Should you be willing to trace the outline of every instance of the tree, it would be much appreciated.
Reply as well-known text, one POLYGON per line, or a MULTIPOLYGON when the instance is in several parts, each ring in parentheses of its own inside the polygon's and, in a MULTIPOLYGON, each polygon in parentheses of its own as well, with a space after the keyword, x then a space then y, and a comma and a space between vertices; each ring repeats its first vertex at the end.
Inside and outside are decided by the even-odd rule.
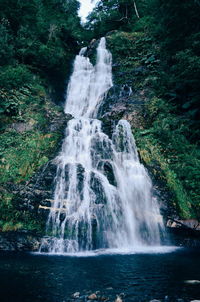
MULTIPOLYGON (((0 0, 0 40, 2 46, 0 52, 0 66, 6 65, 13 66, 14 70, 20 64, 26 65, 32 72, 39 74, 42 78, 49 79, 54 86, 64 82, 68 69, 69 63, 77 49, 81 40, 82 29, 80 23, 80 19, 78 16, 79 2, 76 0, 35 0, 31 1, 21 0, 0 0)), ((9 68, 9 75, 11 73, 9 68)))

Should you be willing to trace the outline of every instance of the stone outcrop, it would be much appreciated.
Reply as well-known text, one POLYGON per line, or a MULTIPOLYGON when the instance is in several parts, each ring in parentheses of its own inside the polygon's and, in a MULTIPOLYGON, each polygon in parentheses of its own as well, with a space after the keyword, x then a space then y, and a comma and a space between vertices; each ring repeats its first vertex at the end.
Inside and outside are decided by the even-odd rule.
POLYGON ((166 224, 169 235, 170 235, 171 241, 174 245, 184 246, 192 248, 199 248, 200 246, 200 223, 195 219, 182 220, 180 219, 169 218, 167 221, 167 224, 166 224))
POLYGON ((41 238, 35 234, 31 232, 25 231, 15 231, 17 232, 11 231, 13 232, 6 232, 0 233, 0 250, 7 251, 20 251, 18 252, 27 251, 38 251, 39 245, 40 247, 41 238))
POLYGON ((167 227, 170 228, 187 229, 195 231, 200 231, 200 223, 195 219, 178 220, 177 218, 177 220, 173 219, 169 219, 167 222, 167 227))

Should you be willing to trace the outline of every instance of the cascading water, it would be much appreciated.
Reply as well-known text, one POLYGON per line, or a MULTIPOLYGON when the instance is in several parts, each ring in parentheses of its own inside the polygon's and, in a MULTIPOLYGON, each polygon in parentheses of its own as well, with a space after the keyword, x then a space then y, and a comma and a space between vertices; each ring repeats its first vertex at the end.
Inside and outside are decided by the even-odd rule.
POLYGON ((46 230, 51 233, 52 239, 48 241, 43 240, 40 250, 52 253, 66 253, 91 250, 103 248, 134 248, 139 246, 160 245, 160 232, 163 227, 162 221, 157 221, 160 217, 159 208, 156 200, 152 195, 152 186, 151 181, 143 165, 140 164, 134 140, 129 123, 124 120, 120 120, 110 138, 102 132, 101 123, 97 118, 98 110, 108 91, 112 86, 112 56, 106 48, 106 40, 102 38, 97 49, 97 62, 95 66, 91 64, 88 58, 84 56, 86 49, 82 49, 80 53, 75 60, 73 73, 68 87, 65 108, 65 112, 72 114, 75 118, 69 121, 66 131, 65 139, 63 143, 62 150, 56 160, 57 164, 56 186, 54 196, 54 203, 50 211, 46 230))

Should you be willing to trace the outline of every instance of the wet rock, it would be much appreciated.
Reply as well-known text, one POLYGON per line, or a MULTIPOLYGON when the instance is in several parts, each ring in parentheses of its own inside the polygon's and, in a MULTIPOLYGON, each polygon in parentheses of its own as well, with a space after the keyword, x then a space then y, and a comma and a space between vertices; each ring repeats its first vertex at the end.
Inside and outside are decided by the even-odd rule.
POLYGON ((200 223, 195 219, 191 219, 183 220, 169 219, 167 222, 167 227, 172 228, 188 228, 198 231, 200 231, 200 223))
POLYGON ((186 284, 195 285, 200 284, 200 280, 187 280, 183 282, 186 284))
POLYGON ((118 295, 122 298, 125 297, 125 293, 121 293, 118 295))
POLYGON ((98 169, 101 169, 103 171, 107 178, 110 184, 114 185, 112 186, 117 186, 117 183, 113 172, 113 168, 110 162, 108 161, 110 160, 105 161, 107 160, 101 160, 103 161, 99 161, 98 165, 98 169))
POLYGON ((161 302, 161 300, 154 299, 149 302, 161 302))
POLYGON ((123 302, 122 298, 119 296, 118 295, 115 301, 116 302, 123 302))
POLYGON ((55 184, 54 183, 57 168, 55 163, 52 161, 50 161, 42 167, 30 180, 29 182, 24 185, 16 185, 10 188, 11 191, 15 191, 15 195, 13 200, 13 204, 18 211, 29 212, 32 216, 34 220, 41 221, 45 223, 49 212, 41 207, 51 207, 53 200, 53 192, 55 184))
POLYGON ((1 232, 0 235, 0 250, 7 251, 37 251, 39 248, 41 241, 41 237, 36 234, 32 232, 24 231, 11 231, 7 232, 1 232))
POLYGON ((93 39, 90 43, 88 47, 87 46, 86 56, 90 57, 94 55, 94 51, 95 51, 98 45, 99 41, 100 40, 93 39))
POLYGON ((109 299, 109 298, 104 296, 100 296, 99 298, 98 296, 98 300, 103 301, 108 301, 109 299))
POLYGON ((171 243, 175 245, 183 246, 191 248, 199 248, 200 246, 200 234, 199 223, 196 219, 182 220, 170 217, 167 222, 166 225, 168 229, 168 233, 170 234, 171 243))
POLYGON ((115 103, 115 107, 113 106, 110 111, 104 114, 102 118, 103 119, 114 119, 118 120, 123 116, 127 109, 127 108, 122 102, 121 104, 117 104, 117 106, 115 103))
POLYGON ((134 128, 143 129, 143 121, 140 115, 139 115, 137 110, 133 110, 131 113, 127 113, 124 115, 124 119, 126 119, 134 128))
POLYGON ((33 129, 33 125, 31 123, 27 123, 19 122, 17 123, 13 123, 11 126, 11 128, 15 130, 20 133, 22 133, 26 131, 31 131, 33 129))
POLYGON ((94 293, 88 296, 89 301, 90 300, 97 300, 97 295, 94 293))
POLYGON ((71 296, 74 298, 79 298, 80 296, 80 292, 76 292, 71 296))

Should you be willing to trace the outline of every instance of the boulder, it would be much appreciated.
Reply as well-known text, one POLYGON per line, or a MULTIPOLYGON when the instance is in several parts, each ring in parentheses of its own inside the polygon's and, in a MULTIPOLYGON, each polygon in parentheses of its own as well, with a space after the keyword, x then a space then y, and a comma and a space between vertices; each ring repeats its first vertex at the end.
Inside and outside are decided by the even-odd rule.
POLYGON ((168 219, 167 223, 167 227, 172 228, 188 228, 196 231, 200 231, 200 223, 195 219, 190 219, 182 220, 170 218, 171 219, 168 219))
POLYGON ((74 298, 79 298, 80 296, 80 292, 76 292, 71 296, 74 298))
POLYGON ((200 280, 186 280, 184 283, 186 284, 195 285, 200 284, 200 280))
POLYGON ((94 293, 88 296, 89 301, 90 300, 97 300, 97 295, 94 293))
POLYGON ((116 300, 114 301, 117 302, 123 302, 123 301, 120 296, 117 296, 116 300))
POLYGON ((38 251, 41 241, 41 237, 36 234, 32 232, 26 231, 11 231, 7 232, 1 232, 0 235, 0 250, 7 251, 18 251, 22 252, 23 251, 38 251))

